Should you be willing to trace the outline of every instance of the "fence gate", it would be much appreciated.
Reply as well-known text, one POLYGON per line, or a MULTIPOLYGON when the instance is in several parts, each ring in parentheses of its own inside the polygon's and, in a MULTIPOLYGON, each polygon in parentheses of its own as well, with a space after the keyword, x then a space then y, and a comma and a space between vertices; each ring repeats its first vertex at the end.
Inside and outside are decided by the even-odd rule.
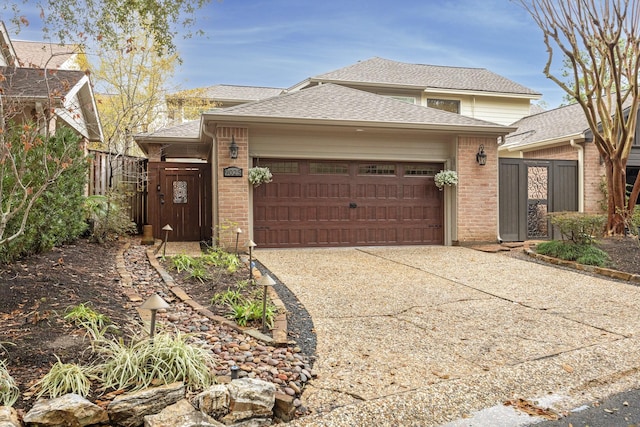
POLYGON ((577 161, 549 160, 500 159, 499 168, 499 218, 500 236, 503 241, 522 241, 532 239, 550 239, 558 237, 556 231, 552 229, 546 215, 551 212, 578 211, 578 190, 577 161))

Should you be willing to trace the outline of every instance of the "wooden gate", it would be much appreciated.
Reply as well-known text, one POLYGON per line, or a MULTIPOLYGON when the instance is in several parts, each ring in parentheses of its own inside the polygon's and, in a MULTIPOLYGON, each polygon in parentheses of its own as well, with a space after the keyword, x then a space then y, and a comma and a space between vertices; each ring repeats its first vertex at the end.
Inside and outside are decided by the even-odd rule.
POLYGON ((578 211, 578 168, 577 161, 549 160, 500 159, 499 168, 499 216, 500 236, 503 241, 522 241, 532 239, 549 239, 556 238, 556 233, 550 225, 547 216, 549 212, 578 211))

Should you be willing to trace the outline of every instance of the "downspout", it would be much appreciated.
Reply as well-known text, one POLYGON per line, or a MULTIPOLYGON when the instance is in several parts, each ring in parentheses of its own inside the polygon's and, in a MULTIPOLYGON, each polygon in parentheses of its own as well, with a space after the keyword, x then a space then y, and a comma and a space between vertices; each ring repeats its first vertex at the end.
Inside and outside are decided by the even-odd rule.
POLYGON ((211 175, 212 185, 212 226, 213 228, 212 233, 212 237, 218 237, 214 235, 214 230, 217 230, 218 218, 218 177, 217 173, 218 169, 217 146, 217 141, 214 134, 210 132, 207 128, 208 122, 203 125, 203 133, 212 139, 211 155, 212 171, 211 175))
MULTIPOLYGON (((496 229, 498 230, 496 238, 498 244, 502 244, 503 240, 500 234, 500 196, 499 198, 500 190, 500 183, 499 176, 500 178, 499 163, 500 163, 499 150, 497 150, 497 165, 498 171, 497 173, 498 181, 496 186, 498 194, 496 200, 497 198, 497 222, 496 229)), ((499 136, 498 147, 502 146, 506 141, 505 135, 499 136)))
POLYGON ((576 143, 574 139, 570 139, 570 144, 574 149, 578 150, 578 212, 584 212, 584 147, 576 143))

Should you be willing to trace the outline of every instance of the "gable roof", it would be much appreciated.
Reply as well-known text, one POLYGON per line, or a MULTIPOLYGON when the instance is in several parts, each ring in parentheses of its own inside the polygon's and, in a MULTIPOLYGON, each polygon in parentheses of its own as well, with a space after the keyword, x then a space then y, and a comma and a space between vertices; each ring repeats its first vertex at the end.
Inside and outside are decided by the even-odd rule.
POLYGON ((467 68, 405 63, 375 57, 343 68, 313 77, 293 87, 292 90, 299 89, 314 83, 327 82, 356 85, 393 86, 400 88, 413 88, 427 90, 458 91, 492 94, 506 94, 523 96, 534 99, 542 95, 537 92, 483 68, 467 68))
POLYGON ((134 137, 141 140, 148 139, 169 139, 173 141, 191 139, 198 140, 200 137, 200 120, 192 120, 173 126, 163 128, 153 132, 138 134, 134 137))
POLYGON ((281 88, 246 86, 220 84, 200 89, 194 89, 178 92, 169 96, 178 98, 182 95, 188 97, 192 97, 196 94, 198 97, 221 101, 242 102, 248 102, 276 96, 282 93, 283 89, 281 88))
POLYGON ((16 57, 17 57, 11 40, 8 33, 4 22, 0 20, 0 66, 15 65, 16 57))
POLYGON ((78 65, 70 61, 73 57, 77 55, 77 47, 73 46, 43 42, 13 40, 12 43, 17 56, 19 65, 23 67, 57 69, 79 69, 78 65))
POLYGON ((350 125, 447 130, 464 127, 478 131, 484 130, 495 133, 504 134, 514 129, 497 124, 427 107, 411 104, 394 99, 347 87, 329 83, 250 103, 219 110, 214 110, 203 113, 203 120, 211 120, 271 123, 289 123, 350 125))
POLYGON ((2 95, 13 98, 27 98, 32 99, 37 98, 48 99, 50 94, 54 94, 54 97, 61 98, 66 94, 86 76, 84 72, 73 70, 50 70, 46 71, 42 69, 28 68, 0 67, 0 73, 4 78, 0 83, 0 87, 2 90, 2 95))

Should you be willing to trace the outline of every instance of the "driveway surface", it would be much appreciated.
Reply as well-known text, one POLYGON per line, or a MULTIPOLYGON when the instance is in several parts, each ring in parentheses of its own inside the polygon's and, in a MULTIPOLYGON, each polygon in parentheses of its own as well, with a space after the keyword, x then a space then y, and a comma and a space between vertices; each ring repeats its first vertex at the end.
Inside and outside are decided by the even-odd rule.
POLYGON ((462 247, 422 246, 279 250, 257 249, 255 257, 294 293, 312 316, 317 337, 316 377, 304 388, 303 403, 313 414, 293 422, 293 426, 434 426, 526 425, 540 420, 508 407, 505 414, 504 402, 520 398, 563 412, 604 396, 640 386, 640 342, 636 337, 640 331, 640 287, 492 253, 486 253, 462 247), (500 409, 499 413, 486 412, 491 407, 500 409))

